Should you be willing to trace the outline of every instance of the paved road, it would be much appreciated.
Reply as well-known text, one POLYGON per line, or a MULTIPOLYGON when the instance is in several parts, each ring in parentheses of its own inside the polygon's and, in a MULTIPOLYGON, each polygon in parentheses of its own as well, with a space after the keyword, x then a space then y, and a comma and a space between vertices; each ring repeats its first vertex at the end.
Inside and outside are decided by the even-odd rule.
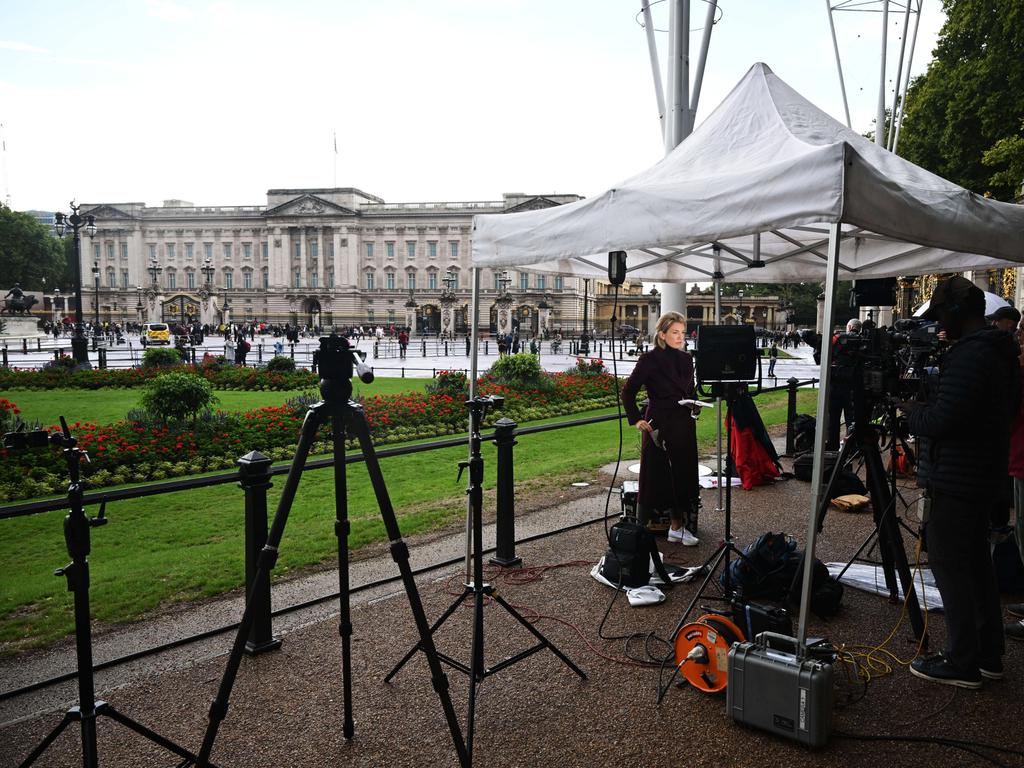
MULTIPOLYGON (((399 358, 396 341, 387 340, 377 345, 367 338, 359 342, 356 347, 367 353, 367 361, 378 375, 417 378, 431 378, 440 370, 469 370, 470 364, 463 339, 447 345, 431 339, 425 342, 414 337, 410 343, 406 359, 399 358)), ((38 342, 29 341, 27 354, 19 340, 6 341, 8 366, 37 369, 52 360, 57 350, 70 355, 70 338, 40 338, 38 342)), ((784 352, 794 357, 778 359, 775 371, 777 381, 781 383, 792 377, 800 379, 818 378, 818 366, 813 363, 811 348, 803 343, 798 349, 784 352)), ((125 344, 110 347, 106 354, 108 367, 124 368, 137 365, 144 350, 137 335, 128 335, 125 344)), ((592 356, 600 357, 609 369, 624 378, 631 373, 636 361, 636 355, 631 355, 628 348, 620 349, 613 361, 608 343, 597 342, 592 356)), ((541 345, 540 361, 545 370, 552 372, 564 371, 576 365, 577 355, 568 353, 569 343, 563 343, 561 354, 552 354, 549 341, 541 345)), ((247 361, 249 365, 257 365, 273 356, 274 337, 257 335, 247 361)), ((318 346, 317 339, 301 339, 294 347, 294 356, 299 367, 308 367, 313 352, 318 346)), ((485 372, 497 358, 496 343, 481 343, 478 364, 478 372, 485 372)), ((223 355, 224 340, 218 337, 208 337, 197 351, 199 359, 204 353, 223 355)), ((89 350, 90 363, 99 365, 99 352, 89 350)), ((285 345, 285 354, 292 354, 291 345, 285 345)))

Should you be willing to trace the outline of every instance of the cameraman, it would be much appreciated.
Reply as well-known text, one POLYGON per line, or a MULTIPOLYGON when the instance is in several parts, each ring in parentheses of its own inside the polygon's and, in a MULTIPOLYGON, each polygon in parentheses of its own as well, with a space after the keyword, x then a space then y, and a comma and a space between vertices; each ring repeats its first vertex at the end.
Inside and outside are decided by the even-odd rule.
MULTIPOLYGON (((835 452, 839 449, 841 429, 841 416, 848 430, 854 421, 854 411, 852 391, 856 383, 854 379, 854 361, 849 355, 843 354, 843 347, 839 344, 840 334, 834 334, 831 341, 835 353, 833 359, 833 384, 829 391, 829 403, 827 429, 826 450, 835 452)), ((847 321, 845 333, 851 335, 859 334, 862 329, 861 320, 854 318, 847 321)))
POLYGON ((1016 409, 1019 375, 1016 346, 1011 335, 985 325, 983 292, 960 275, 938 283, 924 318, 937 321, 952 344, 942 361, 936 397, 926 405, 907 403, 910 432, 920 437, 918 481, 930 494, 931 507, 924 534, 931 568, 943 602, 947 634, 945 652, 916 659, 910 667, 913 675, 932 681, 965 688, 980 688, 983 678, 1002 678, 1004 641, 999 594, 989 546, 989 529, 993 522, 1006 517, 1009 503, 1005 496, 1009 443, 1009 427, 1016 409))

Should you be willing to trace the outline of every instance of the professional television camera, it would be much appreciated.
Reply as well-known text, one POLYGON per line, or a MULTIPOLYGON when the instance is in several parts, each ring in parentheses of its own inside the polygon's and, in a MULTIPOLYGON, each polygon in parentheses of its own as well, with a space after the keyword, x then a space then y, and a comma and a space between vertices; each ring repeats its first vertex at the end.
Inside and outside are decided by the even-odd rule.
POLYGON ((833 366, 837 385, 851 387, 864 393, 871 402, 899 403, 911 400, 927 400, 930 374, 935 373, 946 345, 938 336, 938 327, 936 323, 915 318, 898 320, 892 328, 863 328, 860 332, 839 334, 836 342, 833 366))

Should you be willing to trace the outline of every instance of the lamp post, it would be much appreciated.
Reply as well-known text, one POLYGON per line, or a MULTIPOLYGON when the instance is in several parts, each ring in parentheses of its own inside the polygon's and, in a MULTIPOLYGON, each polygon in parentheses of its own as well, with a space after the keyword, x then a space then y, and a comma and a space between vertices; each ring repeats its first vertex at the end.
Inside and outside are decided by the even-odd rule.
POLYGON ((143 323, 143 310, 144 308, 142 300, 143 294, 143 289, 141 285, 136 287, 137 295, 137 301, 136 310, 139 324, 143 323))
POLYGON ((94 307, 94 326, 98 327, 100 322, 99 311, 99 300, 100 278, 100 268, 98 262, 94 262, 92 269, 92 272, 94 280, 95 296, 94 307))
POLYGON ((73 237, 73 250, 75 261, 76 287, 75 285, 76 299, 75 331, 72 341, 72 356, 77 364, 88 364, 88 358, 87 341, 83 334, 82 299, 81 249, 80 230, 84 228, 87 234, 92 238, 96 232, 95 216, 88 214, 82 217, 79 213, 79 207, 72 201, 70 205, 72 212, 69 216, 61 212, 56 212, 54 225, 57 235, 62 238, 69 227, 72 231, 73 237))
POLYGON ((201 268, 205 280, 205 284, 208 289, 211 285, 214 272, 214 268, 212 265, 212 259, 208 256, 204 258, 203 265, 201 268))
POLYGON ((744 311, 744 307, 742 303, 744 293, 742 289, 738 289, 737 293, 739 301, 736 308, 736 313, 740 324, 742 325, 744 321, 743 317, 744 311))
POLYGON ((54 290, 53 305, 54 323, 55 325, 61 321, 62 317, 59 309, 60 299, 60 291, 59 287, 55 287, 54 290))

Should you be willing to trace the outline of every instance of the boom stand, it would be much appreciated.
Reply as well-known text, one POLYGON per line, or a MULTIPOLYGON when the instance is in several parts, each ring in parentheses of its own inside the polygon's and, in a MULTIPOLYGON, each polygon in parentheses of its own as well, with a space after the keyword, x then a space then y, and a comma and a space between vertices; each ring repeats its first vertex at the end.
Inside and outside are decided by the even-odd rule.
MULTIPOLYGON (((389 540, 392 557, 398 566, 423 649, 430 669, 432 684, 439 698, 461 766, 470 766, 468 750, 462 736, 449 693, 447 678, 440 664, 409 562, 408 548, 402 538, 361 406, 351 401, 352 359, 357 352, 350 349, 346 339, 334 335, 322 338, 316 361, 321 376, 320 389, 323 400, 311 406, 304 419, 298 444, 266 542, 257 562, 254 586, 266 580, 277 559, 279 546, 308 454, 320 427, 329 423, 332 429, 336 507, 335 533, 338 538, 340 601, 339 631, 342 639, 344 718, 343 735, 350 740, 355 732, 352 714, 350 641, 352 632, 348 575, 348 538, 350 526, 348 518, 345 449, 346 430, 351 429, 358 439, 389 540)), ((200 768, 207 766, 219 726, 225 717, 232 688, 255 616, 253 600, 248 599, 217 695, 210 707, 209 723, 198 759, 200 768)), ((363 381, 372 381, 372 373, 366 373, 363 381)))
MULTIPOLYGON (((468 676, 470 681, 466 741, 468 754, 472 757, 476 692, 478 686, 487 677, 520 661, 538 651, 547 648, 582 679, 587 679, 587 675, 495 591, 493 586, 483 581, 483 535, 482 517, 483 495, 483 461, 480 450, 481 442, 480 430, 487 407, 499 407, 501 399, 490 397, 477 397, 468 401, 470 420, 470 456, 468 461, 460 462, 459 477, 464 469, 469 468, 469 485, 467 490, 472 530, 472 541, 467 535, 466 550, 467 579, 462 593, 430 628, 431 635, 471 596, 474 610, 471 660, 469 665, 440 652, 435 652, 442 661, 468 676), (490 667, 484 665, 484 606, 488 598, 492 599, 538 640, 537 644, 490 667), (472 563, 472 579, 468 572, 472 563)), ((417 651, 428 650, 422 641, 410 649, 385 678, 388 683, 417 651)))
MULTIPOLYGON (((702 567, 706 574, 703 582, 679 620, 670 637, 670 642, 674 642, 676 637, 711 582, 718 568, 724 564, 724 575, 723 596, 714 599, 729 603, 733 596, 729 564, 731 554, 744 558, 742 551, 735 545, 731 531, 731 485, 732 475, 730 462, 732 441, 732 429, 726 430, 726 451, 725 500, 724 511, 725 521, 724 536, 716 549, 705 562, 702 567)), ((730 411, 737 397, 748 390, 745 382, 707 382, 712 384, 712 393, 720 402, 724 401, 730 411)), ((721 421, 721 409, 717 412, 721 421)))
MULTIPOLYGON (((98 750, 96 720, 99 715, 107 716, 188 762, 197 758, 192 753, 121 713, 104 701, 96 701, 95 696, 90 618, 88 555, 91 549, 90 529, 107 523, 102 505, 97 518, 89 518, 84 511, 80 469, 81 458, 86 455, 78 446, 62 415, 62 434, 52 434, 49 439, 62 446, 70 477, 68 496, 70 512, 64 519, 64 534, 67 550, 72 559, 70 564, 55 571, 55 575, 67 577, 69 591, 74 592, 74 610, 79 704, 66 712, 62 720, 19 766, 25 768, 33 764, 72 722, 79 721, 81 730, 82 763, 85 768, 96 768, 98 764, 98 750)), ((45 432, 35 432, 39 441, 46 441, 45 432)))

